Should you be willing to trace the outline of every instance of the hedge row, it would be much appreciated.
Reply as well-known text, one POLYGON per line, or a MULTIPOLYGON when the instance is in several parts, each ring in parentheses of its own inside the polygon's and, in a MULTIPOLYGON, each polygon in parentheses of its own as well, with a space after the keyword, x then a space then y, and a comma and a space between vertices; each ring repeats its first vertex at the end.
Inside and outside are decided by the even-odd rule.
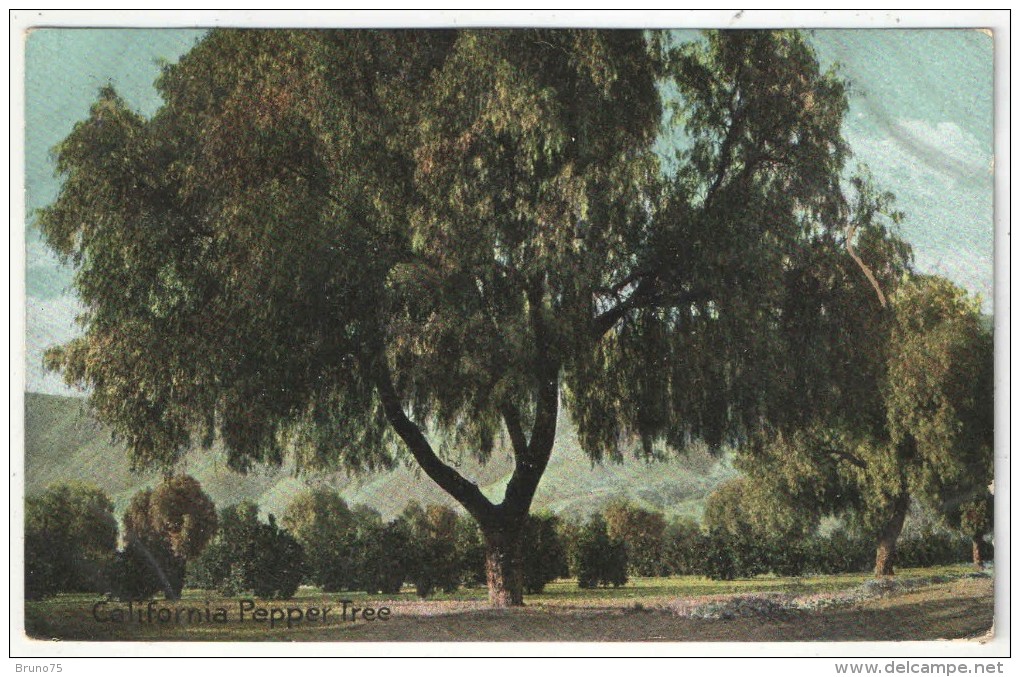
MULTIPOLYGON (((331 592, 343 590, 395 594, 409 583, 421 597, 485 584, 485 540, 473 520, 447 507, 412 505, 388 523, 378 513, 363 506, 350 507, 332 490, 315 490, 295 499, 279 522, 271 515, 262 522, 256 505, 246 502, 217 512, 193 479, 177 477, 134 498, 126 514, 121 549, 111 500, 100 491, 80 484, 63 484, 26 500, 26 598, 35 599, 62 592, 99 592, 123 599, 143 599, 161 592, 167 597, 178 596, 183 587, 216 590, 224 594, 288 598, 304 583, 331 592)), ((723 528, 711 522, 704 529, 692 520, 667 521, 662 514, 619 502, 581 523, 545 514, 530 517, 522 551, 526 592, 536 594, 555 578, 574 577, 582 588, 625 585, 629 576, 701 575, 717 579, 741 578, 770 573, 783 576, 869 571, 874 562, 874 541, 839 528, 826 536, 774 537, 749 529, 723 528)), ((897 564, 914 568, 967 560, 970 540, 950 532, 931 529, 901 540, 897 564)))

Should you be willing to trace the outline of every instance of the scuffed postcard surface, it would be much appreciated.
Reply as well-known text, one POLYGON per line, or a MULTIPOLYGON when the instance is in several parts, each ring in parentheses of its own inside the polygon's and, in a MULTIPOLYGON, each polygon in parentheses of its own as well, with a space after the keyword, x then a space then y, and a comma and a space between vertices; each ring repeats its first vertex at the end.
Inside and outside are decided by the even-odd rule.
POLYGON ((994 530, 993 291, 993 37, 980 29, 646 30, 539 28, 295 29, 68 28, 36 27, 25 34, 25 345, 23 567, 24 637, 39 641, 826 642, 988 638, 993 624, 994 530))

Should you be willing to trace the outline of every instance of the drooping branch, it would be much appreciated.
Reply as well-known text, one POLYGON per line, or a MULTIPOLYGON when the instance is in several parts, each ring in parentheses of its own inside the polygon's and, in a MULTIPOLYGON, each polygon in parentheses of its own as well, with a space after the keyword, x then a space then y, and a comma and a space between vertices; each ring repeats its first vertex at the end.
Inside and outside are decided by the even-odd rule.
POLYGON ((423 471, 445 491, 464 506, 470 514, 481 522, 485 521, 495 507, 482 493, 477 485, 464 477, 453 468, 444 463, 436 454, 420 429, 405 413, 395 389, 388 367, 382 366, 377 371, 376 386, 388 421, 403 441, 423 471))
POLYGON ((719 165, 714 178, 706 194, 705 203, 707 208, 713 203, 733 163, 733 149, 739 137, 743 134, 744 126, 744 108, 740 103, 741 94, 739 85, 744 69, 744 65, 740 64, 733 89, 730 95, 728 106, 730 121, 720 147, 719 158, 719 165))
POLYGON ((854 454, 839 449, 831 448, 827 450, 830 455, 838 460, 842 460, 859 469, 866 470, 868 466, 861 458, 854 454))
POLYGON ((846 240, 847 249, 849 254, 862 270, 869 281, 875 290, 880 304, 884 309, 887 305, 886 298, 876 278, 870 269, 857 254, 853 246, 852 239, 856 230, 856 226, 852 225, 848 228, 846 240))
POLYGON ((671 292, 663 289, 656 276, 650 275, 644 277, 630 296, 608 309, 597 315, 592 322, 592 337, 597 341, 609 331, 626 315, 633 310, 644 308, 652 308, 669 306, 674 307, 679 307, 709 298, 708 290, 700 289, 682 292, 671 292))

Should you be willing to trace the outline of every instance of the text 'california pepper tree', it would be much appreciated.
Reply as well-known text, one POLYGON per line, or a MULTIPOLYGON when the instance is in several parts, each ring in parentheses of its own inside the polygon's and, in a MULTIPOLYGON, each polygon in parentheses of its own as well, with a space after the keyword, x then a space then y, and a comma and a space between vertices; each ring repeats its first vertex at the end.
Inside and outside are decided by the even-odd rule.
POLYGON ((792 354, 778 322, 785 298, 810 292, 788 284, 802 248, 830 248, 844 258, 847 228, 858 217, 842 194, 841 175, 849 152, 839 132, 847 106, 845 85, 835 74, 820 72, 813 50, 797 32, 716 32, 684 45, 666 33, 579 30, 409 31, 212 31, 156 82, 165 104, 149 119, 132 112, 109 87, 56 151, 63 190, 38 221, 49 244, 76 267, 84 335, 48 353, 48 363, 88 390, 96 413, 126 440, 137 463, 171 465, 194 443, 220 438, 237 470, 293 454, 302 467, 342 466, 355 471, 389 466, 403 449, 477 520, 485 536, 489 601, 498 606, 522 604, 521 542, 530 506, 550 457, 561 407, 569 414, 591 459, 619 457, 625 440, 640 438, 643 453, 701 438, 715 445, 785 419, 794 383, 775 377, 792 354), (483 461, 499 448, 513 453, 514 471, 497 503, 445 459, 448 450, 467 451, 483 461), (658 138, 680 140, 673 158, 655 152, 658 138))

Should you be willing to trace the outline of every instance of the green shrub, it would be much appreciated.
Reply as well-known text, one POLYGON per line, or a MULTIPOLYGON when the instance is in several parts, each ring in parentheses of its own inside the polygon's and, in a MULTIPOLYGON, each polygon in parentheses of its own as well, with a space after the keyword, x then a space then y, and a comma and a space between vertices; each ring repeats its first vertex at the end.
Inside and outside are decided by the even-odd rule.
POLYGON ((458 564, 460 584, 466 587, 476 587, 486 585, 486 548, 483 534, 475 519, 468 515, 459 515, 455 528, 455 556, 458 564))
POLYGON ((307 580, 327 592, 355 589, 357 583, 358 565, 357 561, 357 528, 354 515, 342 497, 333 489, 320 488, 312 490, 295 498, 288 506, 281 520, 283 525, 301 545, 305 554, 307 569, 307 580))
POLYGON ((140 600, 149 598, 162 591, 167 599, 176 599, 180 597, 184 584, 186 569, 185 560, 174 556, 168 545, 157 539, 146 541, 140 538, 132 538, 116 556, 111 578, 111 593, 114 598, 122 600, 140 600))
POLYGON ((384 525, 381 521, 377 523, 366 523, 359 529, 354 548, 353 559, 357 566, 356 588, 370 594, 380 593, 389 594, 399 593, 411 570, 410 551, 411 536, 405 521, 398 519, 384 525))
POLYGON ((254 503, 245 502, 222 510, 220 517, 220 528, 216 537, 189 570, 189 585, 216 590, 225 595, 232 596, 251 593, 260 598, 291 598, 306 575, 303 549, 296 539, 277 525, 274 516, 270 514, 268 524, 258 520, 258 508, 254 503))
POLYGON ((438 505, 429 505, 426 509, 413 502, 405 510, 402 517, 410 537, 408 578, 414 584, 419 597, 425 598, 432 595, 436 589, 453 593, 459 586, 461 566, 457 556, 457 514, 453 509, 438 505))
POLYGON ((585 526, 579 530, 570 554, 571 568, 578 581, 578 586, 582 588, 591 588, 610 585, 617 587, 627 582, 627 554, 625 545, 621 540, 609 538, 605 519, 600 515, 594 515, 585 526))
POLYGON ((38 599, 63 592, 108 592, 116 548, 117 526, 111 499, 98 488, 79 483, 61 483, 53 486, 39 494, 25 497, 25 598, 38 599))
POLYGON ((624 542, 627 550, 627 558, 630 572, 639 576, 656 576, 663 575, 663 550, 666 521, 661 513, 643 509, 625 501, 616 501, 605 509, 604 514, 610 538, 624 542))
POLYGON ((970 539, 943 529, 927 529, 901 540, 897 547, 897 562, 899 566, 908 567, 926 567, 943 564, 949 564, 970 561, 972 544, 970 539))
POLYGON ((667 526, 663 540, 662 558, 660 569, 666 575, 700 575, 703 570, 703 554, 706 547, 706 539, 697 523, 693 519, 683 518, 672 522, 667 526))
POLYGON ((560 538, 559 529, 559 519, 551 514, 530 515, 525 528, 523 546, 524 585, 527 593, 534 594, 541 593, 548 582, 568 575, 568 567, 566 550, 560 538))

